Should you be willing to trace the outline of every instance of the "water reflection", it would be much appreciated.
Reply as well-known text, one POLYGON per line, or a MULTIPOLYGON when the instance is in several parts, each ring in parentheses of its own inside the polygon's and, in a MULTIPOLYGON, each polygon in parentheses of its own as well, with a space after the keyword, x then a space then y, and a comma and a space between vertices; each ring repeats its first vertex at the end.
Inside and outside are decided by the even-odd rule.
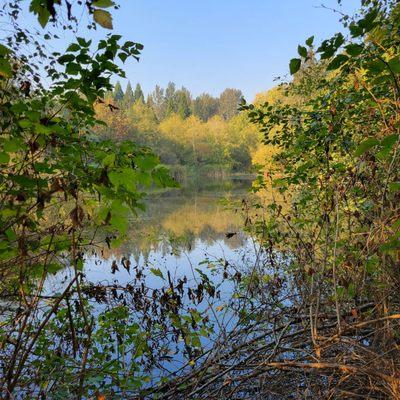
POLYGON ((240 211, 241 200, 248 195, 248 189, 251 185, 251 179, 232 179, 223 181, 200 182, 192 181, 181 188, 164 192, 150 194, 146 204, 146 212, 133 222, 128 233, 128 240, 117 249, 104 249, 102 257, 106 259, 112 257, 131 256, 138 262, 141 257, 148 261, 150 254, 157 253, 161 256, 165 256, 173 252, 177 257, 181 251, 192 253, 201 248, 206 248, 216 244, 225 249, 234 250, 244 247, 247 237, 241 230, 243 220, 240 211))
MULTIPOLYGON (((243 230, 243 220, 241 209, 241 201, 249 196, 248 190, 251 186, 252 181, 250 177, 246 179, 233 179, 221 181, 191 181, 180 188, 163 192, 153 193, 148 197, 145 212, 132 222, 125 241, 116 248, 105 245, 85 255, 84 272, 88 281, 94 283, 123 285, 132 282, 133 274, 121 267, 117 271, 113 270, 113 262, 126 258, 133 267, 144 271, 147 283, 152 287, 163 285, 163 281, 149 272, 151 268, 160 269, 164 275, 169 271, 173 279, 188 275, 189 280, 195 278, 194 269, 207 260, 213 263, 224 259, 232 265, 246 265, 254 259, 253 243, 243 230)), ((73 276, 74 270, 67 268, 48 278, 46 288, 50 292, 57 290, 73 276)))

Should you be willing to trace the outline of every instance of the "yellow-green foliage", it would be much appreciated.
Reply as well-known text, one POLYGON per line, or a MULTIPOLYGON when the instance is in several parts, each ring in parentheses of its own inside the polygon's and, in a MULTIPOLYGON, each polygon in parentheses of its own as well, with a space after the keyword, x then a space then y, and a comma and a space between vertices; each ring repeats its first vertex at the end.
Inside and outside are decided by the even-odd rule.
POLYGON ((194 115, 184 118, 174 112, 158 123, 155 113, 151 107, 141 101, 137 101, 127 109, 114 109, 110 99, 96 106, 97 117, 107 123, 107 128, 98 129, 98 134, 117 139, 134 139, 137 143, 149 146, 160 155, 162 162, 171 165, 210 165, 221 166, 234 171, 245 171, 251 168, 251 155, 256 149, 261 139, 261 135, 254 124, 249 123, 246 113, 241 113, 227 120, 220 116, 216 115, 205 121, 194 115))

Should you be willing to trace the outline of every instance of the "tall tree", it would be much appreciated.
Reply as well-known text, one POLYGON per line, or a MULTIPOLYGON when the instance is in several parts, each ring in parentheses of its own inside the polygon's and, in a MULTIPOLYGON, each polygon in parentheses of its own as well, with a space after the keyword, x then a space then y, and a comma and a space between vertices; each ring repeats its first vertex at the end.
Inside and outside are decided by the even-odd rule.
POLYGON ((176 99, 175 95, 176 91, 175 85, 173 82, 169 82, 165 91, 166 114, 166 116, 168 116, 177 112, 176 103, 176 99))
POLYGON ((119 102, 123 99, 124 95, 124 93, 122 89, 121 85, 119 81, 117 81, 114 88, 113 97, 114 101, 119 102))
POLYGON ((231 118, 238 113, 238 106, 243 96, 242 92, 238 89, 226 88, 221 94, 219 100, 219 113, 223 118, 227 120, 231 118))
POLYGON ((181 116, 181 118, 185 119, 191 115, 191 95, 189 91, 184 87, 183 87, 175 93, 176 110, 177 114, 181 116))
POLYGON ((193 101, 193 111, 194 115, 198 116, 202 121, 206 121, 218 113, 219 105, 219 100, 206 93, 204 93, 199 96, 193 101))
POLYGON ((125 92, 124 97, 123 95, 122 103, 125 108, 130 108, 128 107, 132 106, 135 101, 134 93, 130 82, 128 82, 125 92))
POLYGON ((148 101, 148 105, 152 107, 156 116, 158 121, 162 121, 165 117, 166 113, 166 106, 164 90, 158 85, 156 85, 155 89, 149 96, 148 101))
POLYGON ((140 101, 140 102, 144 103, 144 95, 140 84, 138 82, 137 84, 133 95, 134 98, 134 102, 140 101))
POLYGON ((155 115, 155 109, 154 111, 155 105, 152 94, 148 94, 147 98, 145 103, 147 107, 153 111, 155 115))

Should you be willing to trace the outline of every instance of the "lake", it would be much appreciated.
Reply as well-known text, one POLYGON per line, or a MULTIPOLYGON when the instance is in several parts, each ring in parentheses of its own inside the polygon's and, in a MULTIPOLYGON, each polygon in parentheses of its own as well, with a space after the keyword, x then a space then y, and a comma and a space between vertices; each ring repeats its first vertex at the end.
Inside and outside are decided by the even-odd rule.
MULTIPOLYGON (((228 261, 231 265, 238 264, 243 265, 245 258, 252 259, 254 255, 254 243, 243 230, 244 220, 242 209, 243 203, 248 197, 252 182, 251 176, 243 178, 201 181, 192 179, 181 185, 181 188, 150 194, 146 201, 146 211, 140 214, 131 224, 126 240, 117 248, 104 247, 85 256, 84 272, 89 282, 96 284, 109 284, 117 282, 123 286, 132 280, 130 272, 123 268, 113 269, 113 262, 122 258, 129 260, 131 265, 143 270, 156 269, 165 274, 168 270, 174 279, 189 274, 206 260, 212 262, 228 261)), ((49 279, 49 285, 53 291, 60 280, 66 281, 70 278, 68 270, 64 270, 49 279)), ((160 285, 160 280, 150 278, 150 285, 160 285)))

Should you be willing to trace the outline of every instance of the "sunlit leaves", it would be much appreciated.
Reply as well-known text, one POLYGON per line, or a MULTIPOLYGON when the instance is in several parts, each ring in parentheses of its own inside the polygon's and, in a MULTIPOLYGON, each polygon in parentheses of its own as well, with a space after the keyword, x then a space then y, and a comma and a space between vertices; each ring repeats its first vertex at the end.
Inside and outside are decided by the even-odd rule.
POLYGON ((109 29, 113 29, 112 18, 111 14, 107 11, 99 9, 95 9, 93 12, 93 16, 95 21, 96 22, 101 26, 104 28, 109 29))
POLYGON ((11 77, 12 73, 12 67, 10 61, 6 58, 10 53, 12 51, 5 46, 1 44, 0 45, 0 77, 8 78, 11 77))
POLYGON ((0 77, 8 78, 11 77, 12 73, 12 68, 10 63, 9 60, 8 60, 4 58, 0 58, 0 77))
POLYGON ((150 268, 151 273, 156 276, 162 279, 165 279, 163 274, 159 268, 150 268))
POLYGON ((11 53, 11 50, 5 46, 1 44, 0 45, 0 57, 3 57, 11 53))
POLYGON ((102 161, 102 165, 106 167, 113 166, 115 161, 116 155, 115 153, 109 153, 102 161))
POLYGON ((104 8, 108 8, 113 6, 114 4, 115 3, 111 0, 96 0, 92 3, 94 7, 104 8))

